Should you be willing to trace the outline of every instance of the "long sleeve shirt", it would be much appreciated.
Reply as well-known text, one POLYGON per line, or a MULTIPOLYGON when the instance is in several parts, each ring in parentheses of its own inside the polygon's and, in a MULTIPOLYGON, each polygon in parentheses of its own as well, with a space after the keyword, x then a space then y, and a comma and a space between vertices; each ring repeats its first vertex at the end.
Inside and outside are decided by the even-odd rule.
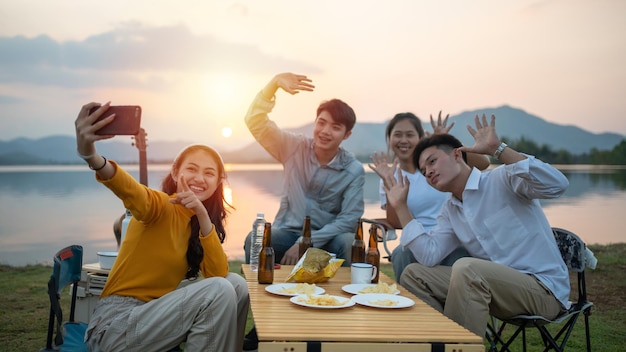
POLYGON ((530 155, 524 160, 483 172, 473 168, 463 192, 463 201, 451 196, 444 205, 434 228, 427 233, 424 228, 417 220, 411 220, 402 231, 401 244, 411 250, 417 260, 424 265, 434 266, 459 245, 463 245, 473 257, 480 258, 511 267, 523 273, 532 274, 548 287, 563 306, 567 307, 570 288, 568 270, 562 259, 549 223, 538 200, 558 197, 565 192, 569 184, 567 178, 558 170, 530 155))
MULTIPOLYGON (((107 180, 97 179, 124 201, 124 206, 131 211, 133 217, 130 221, 126 235, 100 298, 115 295, 133 297, 146 302, 158 298, 175 289, 185 277, 188 267, 186 256, 191 229, 190 220, 195 212, 180 205, 170 203, 170 196, 163 192, 151 189, 139 183, 129 174, 114 162, 110 161, 117 169, 113 177, 107 180)), ((228 263, 227 258, 214 227, 211 233, 199 238, 205 254, 199 267, 204 277, 226 276, 228 272, 228 263)))
POLYGON ((314 139, 282 130, 268 117, 275 104, 275 99, 269 100, 259 93, 249 108, 245 121, 252 134, 270 155, 283 164, 284 172, 284 183, 279 209, 272 224, 272 228, 282 228, 300 231, 306 214, 311 217, 311 236, 315 247, 321 247, 339 233, 354 232, 358 220, 364 212, 363 190, 364 184, 364 170, 362 164, 349 152, 340 147, 332 161, 326 165, 320 165, 314 153, 314 139))

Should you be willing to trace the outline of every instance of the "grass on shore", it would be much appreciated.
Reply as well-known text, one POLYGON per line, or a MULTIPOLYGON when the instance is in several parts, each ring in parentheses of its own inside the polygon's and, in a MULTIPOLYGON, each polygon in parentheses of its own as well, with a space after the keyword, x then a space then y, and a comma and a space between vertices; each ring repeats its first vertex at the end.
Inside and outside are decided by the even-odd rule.
MULTIPOLYGON (((37 351, 45 346, 49 308, 49 300, 46 292, 48 279, 52 268, 40 265, 21 267, 0 266, 0 293, 3 297, 0 301, 0 351, 12 352, 37 351)), ((626 257, 626 243, 606 245, 594 245, 590 247, 598 259, 598 266, 596 270, 587 270, 586 275, 589 299, 595 304, 590 318, 592 345, 594 351, 614 351, 620 349, 626 339, 626 257)), ((585 349, 583 321, 581 316, 566 348, 572 351, 580 351, 585 349)), ((527 337, 530 344, 529 351, 540 351, 540 337, 532 330, 527 337)), ((64 315, 69 313, 69 295, 64 293, 62 301, 64 315)), ((393 272, 390 264, 383 264, 380 269, 392 278, 393 272)), ((241 262, 231 262, 231 270, 238 273, 241 262)), ((511 350, 521 350, 521 346, 515 344, 511 350)), ((253 322, 249 320, 248 328, 253 322)))

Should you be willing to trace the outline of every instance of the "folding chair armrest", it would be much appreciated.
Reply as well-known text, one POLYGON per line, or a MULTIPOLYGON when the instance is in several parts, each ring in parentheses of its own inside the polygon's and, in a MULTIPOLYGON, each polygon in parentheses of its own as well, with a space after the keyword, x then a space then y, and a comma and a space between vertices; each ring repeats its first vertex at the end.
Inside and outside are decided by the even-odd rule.
POLYGON ((389 230, 395 228, 384 218, 376 218, 374 219, 362 218, 363 222, 367 223, 380 225, 384 227, 385 229, 389 230))
POLYGON ((363 218, 363 222, 368 223, 379 228, 381 233, 380 236, 377 236, 377 241, 383 243, 383 248, 387 254, 386 258, 390 260, 391 256, 391 252, 387 245, 387 241, 397 239, 396 228, 391 225, 386 219, 382 218, 371 219, 363 218))

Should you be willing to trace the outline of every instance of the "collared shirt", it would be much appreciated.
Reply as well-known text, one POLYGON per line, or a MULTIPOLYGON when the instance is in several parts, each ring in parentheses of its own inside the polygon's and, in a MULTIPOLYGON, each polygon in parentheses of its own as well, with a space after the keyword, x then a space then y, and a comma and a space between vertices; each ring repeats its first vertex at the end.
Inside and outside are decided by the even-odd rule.
POLYGON ((410 249, 418 261, 425 265, 432 266, 438 263, 458 246, 463 245, 473 257, 489 260, 535 276, 550 289, 563 306, 567 307, 570 288, 568 270, 562 259, 549 223, 538 200, 558 197, 564 193, 569 184, 568 180, 559 170, 529 155, 526 159, 507 165, 502 165, 492 170, 482 172, 473 168, 465 187, 462 202, 454 196, 450 196, 437 219, 437 224, 430 232, 426 232, 420 223, 413 219, 403 228, 401 244, 410 249))
POLYGON ((245 119, 246 124, 257 141, 277 160, 284 165, 284 184, 279 208, 271 227, 301 231, 305 215, 311 216, 312 239, 315 247, 321 247, 336 235, 343 233, 354 232, 358 220, 362 215, 364 210, 363 189, 365 180, 363 165, 349 152, 340 148, 331 162, 326 165, 320 165, 314 153, 314 139, 282 130, 268 117, 275 104, 275 99, 269 100, 259 93, 250 107, 245 119))

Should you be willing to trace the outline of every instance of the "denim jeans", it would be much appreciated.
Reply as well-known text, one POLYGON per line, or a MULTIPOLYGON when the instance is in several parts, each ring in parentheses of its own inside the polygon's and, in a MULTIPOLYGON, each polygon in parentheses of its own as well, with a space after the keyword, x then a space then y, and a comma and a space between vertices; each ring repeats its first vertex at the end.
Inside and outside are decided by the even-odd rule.
MULTIPOLYGON (((301 230, 295 230, 272 228, 272 244, 275 254, 275 262, 279 263, 287 250, 293 246, 301 235, 301 230)), ((336 254, 337 258, 345 259, 343 266, 347 266, 350 265, 351 257, 351 247, 354 237, 354 233, 343 233, 335 236, 333 240, 320 247, 316 245, 314 246, 335 254, 336 254)), ((246 263, 249 263, 250 259, 250 243, 251 233, 249 233, 246 238, 244 243, 245 259, 246 263)))

